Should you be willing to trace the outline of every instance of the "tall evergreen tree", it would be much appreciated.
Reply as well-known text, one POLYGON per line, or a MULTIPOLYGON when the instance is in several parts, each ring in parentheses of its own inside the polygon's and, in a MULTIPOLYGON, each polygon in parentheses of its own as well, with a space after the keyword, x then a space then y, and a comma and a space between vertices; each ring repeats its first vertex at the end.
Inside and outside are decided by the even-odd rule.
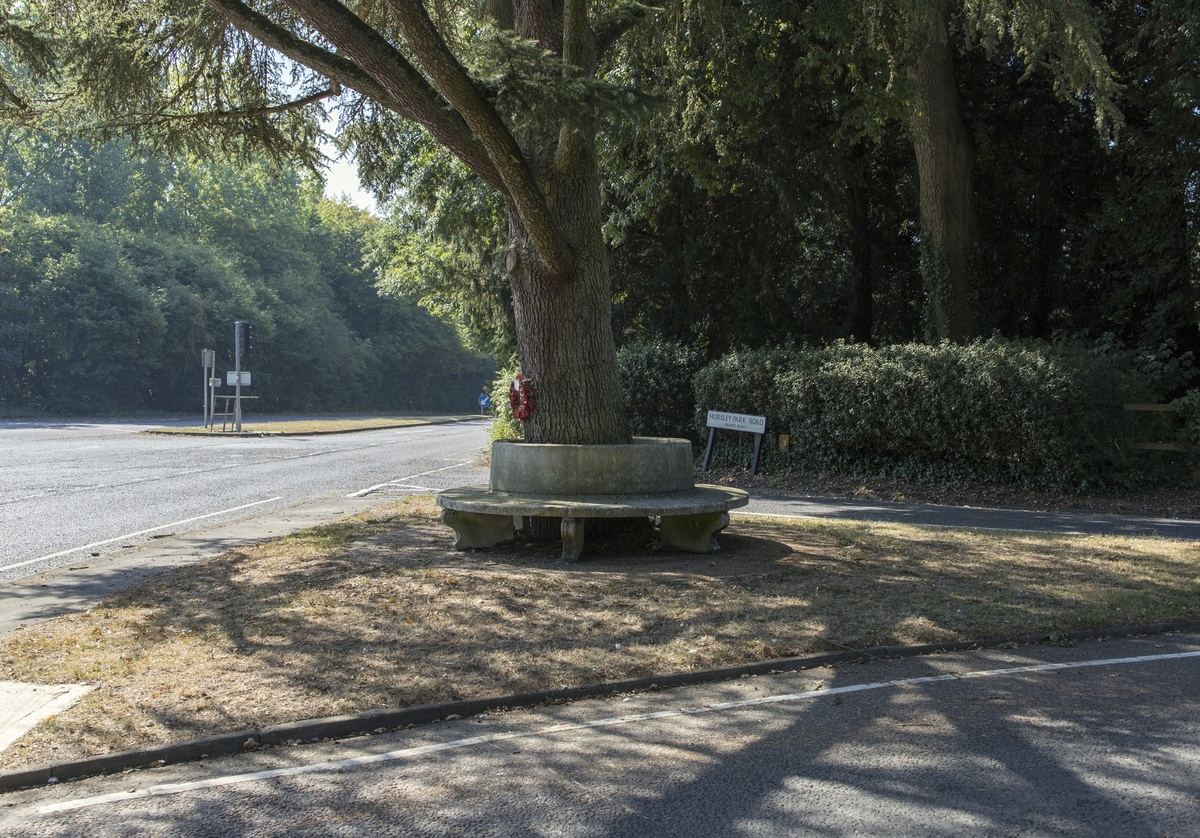
POLYGON ((955 67, 955 30, 964 35, 960 45, 977 43, 998 59, 1023 64, 1028 74, 1046 68, 1054 77, 1059 95, 1088 97, 1099 125, 1121 117, 1114 104, 1117 86, 1103 51, 1092 8, 1083 0, 914 0, 887 0, 865 5, 869 21, 880 19, 877 44, 895 52, 906 76, 910 107, 908 125, 919 176, 922 261, 931 322, 936 337, 963 342, 978 333, 975 315, 980 232, 972 172, 974 151, 963 113, 955 67))
POLYGON ((415 122, 501 195, 508 223, 505 265, 512 287, 518 346, 524 370, 533 380, 537 406, 525 432, 532 442, 614 443, 628 441, 611 332, 608 258, 603 239, 595 136, 598 116, 636 106, 636 92, 597 80, 598 59, 646 10, 636 3, 591 6, 582 0, 496 0, 487 6, 426 7, 421 0, 268 0, 252 4, 238 0, 132 1, 96 0, 83 4, 45 0, 46 18, 72 20, 78 25, 66 66, 87 91, 79 105, 111 124, 179 143, 197 142, 197 118, 213 128, 206 137, 225 137, 234 151, 258 146, 288 154, 311 147, 314 106, 335 98, 358 146, 386 147, 399 119, 415 122))

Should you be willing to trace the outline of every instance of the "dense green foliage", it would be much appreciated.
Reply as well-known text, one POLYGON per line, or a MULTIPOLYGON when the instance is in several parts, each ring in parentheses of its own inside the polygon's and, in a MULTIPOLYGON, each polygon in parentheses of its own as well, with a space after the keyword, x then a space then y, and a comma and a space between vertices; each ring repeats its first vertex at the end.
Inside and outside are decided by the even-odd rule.
POLYGON ((1162 395, 1154 392, 1136 358, 1128 353, 1101 354, 1075 346, 994 339, 967 345, 895 345, 878 349, 837 343, 824 348, 733 353, 705 368, 695 379, 698 425, 709 408, 766 415, 770 432, 790 435, 786 454, 777 455, 776 464, 806 470, 895 476, 926 481, 983 480, 1061 490, 1117 485, 1134 478, 1149 459, 1133 452, 1132 443, 1146 438, 1137 416, 1122 409, 1124 403, 1153 401, 1162 395))
MULTIPOLYGON (((907 88, 882 35, 854 23, 863 6, 771 4, 748 6, 666 6, 655 27, 632 32, 605 68, 612 77, 653 94, 661 105, 649 117, 607 122, 600 143, 614 292, 614 323, 619 344, 659 340, 683 342, 710 361, 733 349, 850 339, 875 345, 928 340, 931 335, 913 150, 906 126, 907 88)), ((977 335, 1108 342, 1150 352, 1170 343, 1178 357, 1200 353, 1196 285, 1200 252, 1200 7, 1175 1, 1151 6, 1108 1, 1091 7, 1118 88, 1105 87, 1123 117, 1114 133, 1098 133, 1094 98, 1064 96, 1071 85, 1036 65, 1030 72, 1001 26, 969 39, 959 21, 955 54, 956 82, 971 146, 980 232, 972 279, 977 335)), ((390 168, 372 167, 397 223, 390 241, 390 279, 460 316, 483 345, 511 350, 511 305, 501 262, 505 233, 498 203, 456 163, 415 134, 394 145, 390 168)), ((971 5, 976 27, 995 24, 992 3, 971 5)))
MULTIPOLYGON (((873 344, 929 339, 928 291, 921 275, 922 233, 918 220, 916 170, 904 118, 906 88, 891 57, 872 48, 866 27, 848 32, 832 6, 779 4, 728 11, 717 30, 699 9, 672 16, 674 37, 647 36, 614 72, 632 73, 673 105, 648 123, 610 133, 608 190, 618 325, 630 340, 659 335, 699 346, 710 360, 728 350, 849 338, 873 344)), ((973 278, 976 334, 1049 339, 1064 335, 1095 341, 1110 333, 1127 346, 1151 349, 1173 340, 1179 354, 1200 351, 1195 285, 1200 254, 1200 7, 1187 3, 1138 4, 1109 2, 1091 4, 1120 89, 1113 92, 1125 119, 1116 134, 1097 133, 1093 98, 1067 98, 1051 73, 1027 72, 1008 36, 965 40, 960 20, 954 70, 971 147, 980 231, 973 278)))
POLYGON ((401 297, 380 297, 363 256, 380 223, 360 210, 320 199, 318 185, 295 174, 155 157, 131 158, 120 147, 79 142, 63 147, 40 139, 10 144, 4 161, 6 204, 0 242, 0 402, 6 412, 21 410, 76 414, 150 409, 167 411, 194 410, 201 400, 200 349, 216 348, 219 370, 231 369, 233 320, 251 321, 255 329, 255 354, 243 365, 254 373, 255 410, 471 410, 479 387, 491 376, 486 360, 462 347, 455 329, 401 297))
POLYGON ((505 367, 497 373, 490 390, 491 410, 494 420, 490 429, 490 439, 495 440, 521 439, 524 435, 521 423, 514 418, 509 395, 511 383, 520 370, 519 364, 514 357, 505 367))
MULTIPOLYGON (((637 433, 695 433, 688 375, 702 363, 699 405, 760 412, 793 434, 787 465, 902 474, 926 479, 970 477, 1067 488, 1131 473, 1127 442, 1147 436, 1143 418, 1112 414, 1117 400, 1173 400, 1187 392, 1189 363, 1200 353, 1200 5, 1177 0, 1148 4, 1119 0, 770 2, 665 4, 602 57, 598 81, 654 101, 654 108, 582 108, 597 130, 616 329, 630 419, 637 433), (978 228, 970 263, 970 334, 990 338, 958 350, 936 344, 930 310, 939 262, 929 251, 914 155, 912 63, 922 50, 917 21, 933 7, 949 9, 953 83, 962 114, 978 228), (800 343, 829 349, 779 350, 800 343)), ((181 32, 192 71, 209 59, 222 71, 182 90, 185 74, 167 75, 166 91, 141 103, 157 116, 136 130, 195 151, 269 149, 281 157, 308 159, 321 107, 340 108, 341 140, 386 208, 386 226, 316 200, 296 178, 284 189, 263 186, 265 174, 147 157, 128 167, 113 145, 91 149, 34 139, 15 152, 5 144, 0 207, 11 207, 0 244, 0 395, 11 401, 42 406, 115 400, 163 406, 185 397, 196 351, 237 316, 259 324, 263 370, 294 406, 350 404, 367 392, 389 404, 428 384, 394 371, 431 368, 432 355, 463 371, 471 365, 407 302, 379 300, 362 265, 363 243, 383 285, 458 323, 471 347, 508 359, 516 346, 512 296, 503 261, 512 236, 504 198, 421 129, 310 72, 284 84, 288 62, 255 49, 252 38, 165 11, 151 0, 128 5, 89 0, 109 23, 162 16, 164 45, 181 32), (186 121, 158 106, 193 112, 234 102, 262 107, 256 116, 213 113, 186 121), (298 94, 322 95, 322 103, 282 110, 265 107, 298 94), (238 49, 264 73, 237 71, 238 49)), ((454 52, 475 71, 483 95, 512 121, 547 119, 581 107, 527 48, 461 24, 476 10, 431 4, 454 52)), ((7 97, 0 114, 24 120, 53 64, 50 46, 12 10, 0 54, 7 97)), ((70 108, 110 117, 121 111, 121 73, 113 73, 70 108)), ((172 65, 164 46, 155 65, 121 65, 137 51, 115 45, 112 67, 150 76, 172 65)), ((96 41, 58 56, 72 71, 111 30, 97 24, 96 41)), ((498 377, 494 397, 502 416, 513 366, 498 377)), ((60 125, 67 96, 39 98, 60 125)), ((385 3, 354 6, 373 23, 386 18, 385 3)), ((1197 424, 1194 390, 1177 404, 1197 424)), ((620 4, 590 5, 597 24, 620 4)))
POLYGON ((699 352, 674 342, 655 341, 627 344, 618 353, 622 390, 634 436, 679 437, 697 439, 692 419, 696 407, 692 381, 701 364, 699 352))

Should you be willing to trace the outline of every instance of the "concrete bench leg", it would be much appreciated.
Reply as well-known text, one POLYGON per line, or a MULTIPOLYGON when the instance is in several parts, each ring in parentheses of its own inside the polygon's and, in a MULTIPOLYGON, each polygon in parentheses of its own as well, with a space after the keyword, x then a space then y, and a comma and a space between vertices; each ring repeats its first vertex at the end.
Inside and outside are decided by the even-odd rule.
POLYGON ((456 534, 455 548, 462 549, 485 548, 514 539, 513 515, 497 515, 457 511, 443 508, 441 519, 443 523, 453 528, 456 534))
POLYGON ((560 529, 563 546, 562 559, 567 562, 577 562, 581 555, 584 541, 585 525, 585 519, 563 518, 561 522, 560 529))
POLYGON ((660 539, 664 544, 690 552, 703 553, 713 552, 719 548, 713 538, 715 534, 728 526, 730 519, 727 512, 707 513, 661 517, 659 533, 660 539))

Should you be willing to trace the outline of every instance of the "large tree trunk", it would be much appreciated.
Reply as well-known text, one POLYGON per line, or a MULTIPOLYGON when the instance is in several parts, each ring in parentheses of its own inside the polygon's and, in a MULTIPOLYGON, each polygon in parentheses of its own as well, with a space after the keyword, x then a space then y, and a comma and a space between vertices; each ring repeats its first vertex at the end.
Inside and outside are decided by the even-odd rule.
POLYGON ((542 443, 617 444, 631 441, 623 409, 611 323, 611 309, 608 264, 602 243, 576 254, 574 274, 565 278, 551 275, 528 247, 520 223, 510 214, 511 247, 509 260, 521 371, 531 379, 533 398, 532 418, 525 424, 525 441, 542 443))
POLYGON ((921 51, 909 74, 914 87, 910 127, 918 168, 923 249, 922 268, 936 337, 964 342, 974 335, 973 259, 979 243, 971 173, 973 157, 971 142, 962 118, 948 32, 950 5, 946 0, 927 0, 921 7, 916 23, 921 51))
MULTIPOLYGON (((602 233, 603 222, 594 128, 569 119, 556 128, 538 125, 519 132, 517 141, 570 259, 570 269, 559 272, 539 253, 517 207, 510 199, 507 205, 510 240, 505 263, 511 280, 519 356, 523 373, 532 380, 533 402, 532 418, 525 423, 525 440, 534 443, 621 444, 631 441, 621 393, 611 321, 611 295, 608 256, 602 233)), ((564 57, 565 72, 591 75, 596 68, 596 47, 583 0, 568 0, 560 5, 542 0, 518 0, 513 7, 515 32, 564 57)))
POLYGON ((870 207, 866 179, 866 153, 861 142, 849 158, 846 173, 847 222, 852 269, 850 316, 850 331, 854 341, 873 345, 873 301, 874 287, 873 258, 870 223, 870 207))
POLYGON ((508 211, 510 240, 506 263, 511 278, 519 356, 523 373, 531 379, 534 405, 531 419, 525 423, 525 439, 531 443, 620 444, 631 441, 624 410, 611 323, 611 295, 608 255, 603 239, 598 167, 592 139, 577 134, 570 139, 571 148, 560 154, 562 144, 544 143, 532 154, 532 138, 522 144, 540 164, 538 181, 573 259, 573 270, 568 276, 555 275, 538 255, 513 207, 508 211))
MULTIPOLYGON (((420 125, 506 199, 510 237, 505 263, 512 280, 518 347, 524 373, 532 379, 533 411, 525 436, 531 442, 596 444, 627 443, 630 435, 624 415, 611 328, 608 265, 602 234, 599 181, 591 106, 580 100, 556 127, 537 109, 509 121, 446 41, 425 0, 385 0, 377 10, 390 16, 388 25, 376 28, 346 4, 335 0, 284 0, 290 11, 279 20, 238 0, 208 0, 209 5, 228 21, 292 60, 331 80, 330 96, 344 85, 386 109, 420 125), (289 29, 293 13, 322 38, 313 39, 289 29)), ((635 13, 604 19, 600 38, 590 24, 587 0, 486 0, 487 14, 495 25, 535 42, 562 63, 546 60, 540 70, 544 75, 595 76, 598 52, 641 16, 635 13)))

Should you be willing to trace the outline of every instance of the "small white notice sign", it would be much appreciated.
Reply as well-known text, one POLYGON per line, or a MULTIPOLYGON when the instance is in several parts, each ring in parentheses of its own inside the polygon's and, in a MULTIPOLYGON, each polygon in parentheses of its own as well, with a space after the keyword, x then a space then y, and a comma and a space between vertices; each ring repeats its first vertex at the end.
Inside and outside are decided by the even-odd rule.
POLYGON ((766 416, 757 416, 710 410, 707 416, 707 427, 761 434, 765 433, 766 416))
MULTIPOLYGON (((235 371, 227 371, 227 377, 226 382, 228 386, 233 386, 239 383, 239 374, 235 371)), ((251 386, 251 373, 248 371, 242 371, 240 374, 240 382, 241 386, 251 386)))

